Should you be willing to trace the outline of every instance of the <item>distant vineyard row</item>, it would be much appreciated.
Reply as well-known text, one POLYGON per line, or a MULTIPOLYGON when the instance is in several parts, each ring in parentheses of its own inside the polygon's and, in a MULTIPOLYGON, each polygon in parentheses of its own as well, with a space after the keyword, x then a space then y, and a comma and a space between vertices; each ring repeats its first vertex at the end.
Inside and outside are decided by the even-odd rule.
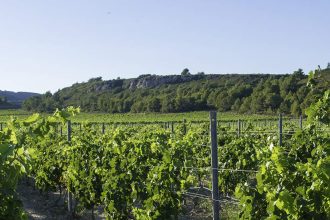
MULTIPOLYGON (((114 114, 104 113, 81 113, 72 119, 72 122, 108 123, 124 123, 155 122, 183 122, 185 119, 187 122, 196 121, 209 121, 209 112, 203 111, 198 112, 176 113, 162 113, 164 114, 156 113, 118 113, 114 114)), ((229 112, 219 112, 220 116, 218 120, 221 121, 237 121, 238 119, 243 120, 255 121, 258 120, 269 120, 269 121, 278 119, 278 115, 270 114, 271 115, 261 114, 240 114, 229 112)), ((32 114, 27 111, 19 110, 0 110, 0 122, 5 122, 9 120, 13 116, 21 120, 28 118, 32 114)), ((283 118, 291 120, 298 120, 299 117, 292 117, 284 114, 283 118)), ((43 116, 47 116, 52 115, 44 113, 43 116)))

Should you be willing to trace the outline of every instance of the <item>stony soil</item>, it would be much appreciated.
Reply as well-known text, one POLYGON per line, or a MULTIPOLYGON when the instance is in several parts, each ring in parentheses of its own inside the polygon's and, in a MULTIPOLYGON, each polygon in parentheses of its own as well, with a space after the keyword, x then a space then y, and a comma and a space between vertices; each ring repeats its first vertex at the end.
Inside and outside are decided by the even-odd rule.
MULTIPOLYGON (((34 183, 29 179, 25 179, 18 185, 18 193, 29 219, 34 220, 41 220, 45 219, 50 220, 63 220, 72 219, 69 214, 67 210, 66 199, 67 194, 64 192, 62 195, 58 192, 42 193, 38 190, 34 188, 34 183)), ((185 204, 183 208, 183 212, 179 218, 179 220, 205 220, 212 219, 212 203, 208 200, 186 196, 185 199, 185 204)), ((73 219, 80 219, 84 220, 93 219, 92 216, 91 210, 79 210, 79 207, 73 217, 73 219)), ((102 213, 102 207, 100 207, 96 210, 94 210, 94 216, 96 220, 101 220, 106 219, 102 213)), ((228 218, 225 214, 221 216, 226 219, 233 219, 229 217, 232 214, 228 213, 228 218)), ((222 215, 227 213, 222 212, 222 215)), ((202 193, 199 190, 198 193, 202 193)))
MULTIPOLYGON (((23 180, 18 187, 18 193, 20 198, 23 203, 23 206, 27 214, 29 219, 34 220, 66 220, 71 218, 67 210, 66 201, 66 195, 65 191, 61 196, 59 192, 40 193, 40 191, 35 189, 31 180, 23 180)), ((74 215, 73 219, 81 219, 83 220, 92 219, 91 210, 79 210, 74 215)), ((96 220, 101 220, 106 218, 102 214, 102 208, 94 211, 96 220)))

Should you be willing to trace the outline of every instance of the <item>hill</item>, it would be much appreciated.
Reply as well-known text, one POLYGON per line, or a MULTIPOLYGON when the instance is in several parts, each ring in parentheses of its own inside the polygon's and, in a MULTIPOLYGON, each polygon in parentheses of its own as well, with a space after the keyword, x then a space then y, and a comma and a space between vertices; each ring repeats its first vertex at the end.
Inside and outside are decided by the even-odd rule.
MULTIPOLYGON (((294 115, 301 114, 306 107, 325 89, 324 81, 319 79, 315 81, 318 89, 312 90, 306 86, 308 78, 300 69, 291 74, 276 75, 272 74, 215 74, 207 75, 203 73, 199 73, 195 75, 190 74, 188 70, 180 75, 169 75, 165 76, 153 75, 142 75, 137 78, 131 79, 124 79, 104 80, 100 77, 91 79, 87 82, 73 84, 72 86, 60 90, 53 94, 48 92, 42 96, 33 97, 25 101, 23 106, 26 110, 37 111, 52 111, 56 108, 60 108, 71 105, 81 107, 84 112, 108 112, 112 113, 121 112, 181 112, 216 109, 220 111, 234 111, 242 113, 272 113, 281 112, 294 115)), ((320 71, 323 79, 327 79, 330 73, 330 69, 320 71)))
POLYGON ((28 92, 20 92, 4 91, 0 90, 0 109, 1 109, 20 108, 22 104, 25 100, 34 96, 39 96, 40 94, 28 92))

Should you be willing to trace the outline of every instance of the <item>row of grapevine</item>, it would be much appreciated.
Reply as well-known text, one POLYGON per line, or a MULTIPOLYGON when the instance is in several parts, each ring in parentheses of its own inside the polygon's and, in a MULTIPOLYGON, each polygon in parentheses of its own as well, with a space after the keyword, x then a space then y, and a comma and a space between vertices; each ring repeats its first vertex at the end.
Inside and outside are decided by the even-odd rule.
MULTIPOLYGON (((25 219, 26 215, 17 197, 16 188, 19 179, 23 174, 34 178, 36 186, 44 191, 65 189, 70 192, 79 205, 89 209, 102 205, 107 219, 165 219, 176 218, 180 215, 186 194, 192 186, 211 188, 210 179, 210 164, 211 166, 209 135, 207 125, 191 125, 188 130, 182 125, 177 126, 174 132, 155 125, 133 126, 119 126, 109 129, 103 134, 86 124, 81 131, 73 133, 71 141, 59 134, 57 127, 59 120, 64 124, 78 111, 73 108, 55 112, 54 116, 45 118, 35 115, 21 122, 14 119, 10 121, 5 129, 0 132, 0 219, 25 219)), ((225 126, 218 128, 218 164, 220 198, 231 197, 239 202, 240 219, 330 219, 330 133, 320 131, 316 123, 322 122, 325 127, 329 127, 329 92, 320 101, 311 107, 308 113, 310 122, 304 129, 297 129, 285 138, 281 146, 276 134, 257 132, 246 132, 238 136, 225 126)), ((245 129, 256 131, 255 127, 245 129)))

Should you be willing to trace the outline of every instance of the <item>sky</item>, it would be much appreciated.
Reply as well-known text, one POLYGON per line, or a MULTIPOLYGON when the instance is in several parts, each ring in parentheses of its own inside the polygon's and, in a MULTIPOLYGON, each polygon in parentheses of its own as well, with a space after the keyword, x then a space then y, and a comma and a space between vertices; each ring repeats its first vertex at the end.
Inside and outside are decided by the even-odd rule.
POLYGON ((188 68, 192 74, 199 72, 223 74, 228 73, 271 73, 276 74, 291 73, 299 68, 303 69, 306 73, 320 65, 324 68, 330 60, 330 0, 163 0, 21 0, 0 0, 0 90, 25 91, 44 93, 50 91, 54 92, 61 88, 99 76, 105 79, 137 77, 142 74, 180 74, 184 68, 188 68))

